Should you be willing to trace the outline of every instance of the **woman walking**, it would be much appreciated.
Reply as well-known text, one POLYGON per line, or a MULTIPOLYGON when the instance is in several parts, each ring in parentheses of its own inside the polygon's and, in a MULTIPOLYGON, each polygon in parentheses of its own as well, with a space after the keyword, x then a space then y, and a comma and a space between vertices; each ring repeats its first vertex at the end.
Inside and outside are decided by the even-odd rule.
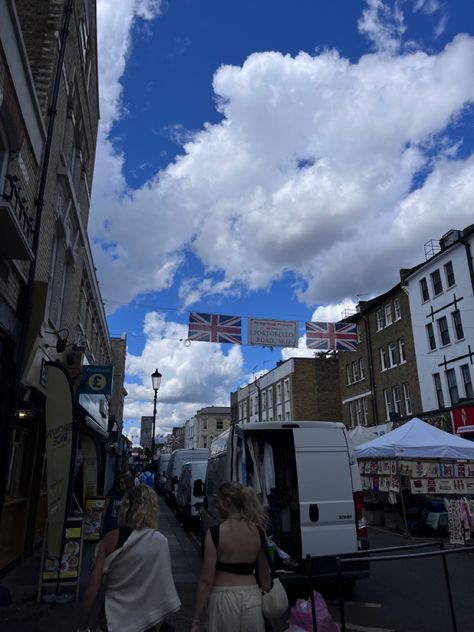
POLYGON ((180 601, 176 591, 172 575, 168 541, 158 530, 158 499, 153 489, 146 485, 139 485, 126 492, 121 504, 118 520, 118 528, 109 532, 101 542, 94 569, 84 595, 78 630, 86 630, 93 607, 100 593, 103 584, 105 587, 105 612, 108 632, 139 632, 159 630, 166 616, 180 608, 180 601))
POLYGON ((221 518, 221 523, 208 530, 205 537, 203 567, 198 586, 191 632, 199 632, 201 619, 207 603, 207 632, 264 632, 265 626, 262 611, 262 589, 267 592, 271 587, 271 578, 264 550, 265 540, 263 529, 265 518, 264 510, 253 489, 246 487, 235 481, 229 481, 220 486, 217 496, 217 504, 221 518), (255 572, 257 573, 260 587, 257 583, 255 572))

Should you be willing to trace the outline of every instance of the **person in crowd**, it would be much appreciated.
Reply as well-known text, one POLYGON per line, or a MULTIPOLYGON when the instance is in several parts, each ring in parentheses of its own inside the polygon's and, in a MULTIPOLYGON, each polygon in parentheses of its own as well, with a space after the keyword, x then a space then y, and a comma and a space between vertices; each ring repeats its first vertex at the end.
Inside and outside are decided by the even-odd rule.
POLYGON ((121 502, 124 496, 125 492, 133 486, 133 478, 128 473, 124 473, 117 476, 114 487, 107 493, 106 500, 106 504, 101 532, 101 539, 110 531, 117 528, 117 524, 121 502))
POLYGON ((246 487, 235 481, 230 481, 221 485, 216 498, 221 522, 208 530, 205 537, 203 566, 198 585, 191 632, 199 632, 204 610, 207 604, 207 632, 264 632, 265 626, 262 610, 262 590, 269 591, 271 587, 271 577, 264 550, 265 542, 264 526, 265 520, 264 509, 252 488, 246 487), (257 584, 256 573, 260 584, 257 584))
POLYGON ((137 469, 134 467, 132 468, 130 468, 130 473, 133 478, 134 482, 134 485, 137 486, 141 483, 140 482, 137 469))
POLYGON ((105 613, 108 632, 141 632, 154 630, 158 631, 166 626, 164 620, 167 615, 178 610, 181 604, 177 594, 172 574, 169 548, 167 539, 158 530, 158 498, 153 489, 145 484, 129 489, 122 500, 118 522, 118 529, 109 532, 101 542, 95 565, 84 594, 80 615, 78 632, 85 631, 101 593, 101 586, 105 587, 105 613))
POLYGON ((152 471, 152 467, 153 466, 147 465, 145 469, 142 473, 139 478, 141 484, 145 484, 151 487, 154 487, 155 477, 153 472, 152 471))

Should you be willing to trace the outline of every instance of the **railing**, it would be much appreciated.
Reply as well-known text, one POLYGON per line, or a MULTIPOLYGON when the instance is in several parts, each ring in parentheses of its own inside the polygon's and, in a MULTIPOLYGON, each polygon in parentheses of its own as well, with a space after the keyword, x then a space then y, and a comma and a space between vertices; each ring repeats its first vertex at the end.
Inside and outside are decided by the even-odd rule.
POLYGON ((22 196, 21 190, 18 177, 8 174, 5 177, 6 184, 5 191, 2 196, 5 201, 9 203, 18 220, 19 224, 28 243, 31 247, 34 231, 34 225, 29 215, 29 209, 26 198, 22 196))
MULTIPOLYGON (((370 563, 387 561, 441 556, 443 565, 443 570, 445 578, 450 611, 453 632, 458 631, 452 591, 446 559, 446 555, 448 555, 470 551, 474 551, 474 546, 468 546, 451 549, 445 549, 443 540, 433 542, 365 550, 336 557, 338 572, 337 577, 340 579, 343 566, 348 565, 357 561, 357 563, 366 562, 370 563), (415 549, 436 547, 437 546, 441 549, 437 551, 426 551, 396 555, 377 555, 383 553, 395 551, 405 551, 415 549)), ((340 590, 339 601, 341 631, 346 632, 344 601, 344 596, 340 590)))

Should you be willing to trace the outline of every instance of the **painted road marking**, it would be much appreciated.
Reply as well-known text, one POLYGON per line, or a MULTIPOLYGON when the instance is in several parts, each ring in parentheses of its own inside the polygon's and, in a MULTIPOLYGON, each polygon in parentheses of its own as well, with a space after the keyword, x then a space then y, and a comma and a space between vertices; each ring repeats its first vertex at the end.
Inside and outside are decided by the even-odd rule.
POLYGON ((395 629, 391 629, 375 627, 369 627, 357 625, 346 623, 346 630, 351 630, 355 632, 396 632, 396 630, 395 629))
MULTIPOLYGON (((377 603, 363 602, 348 601, 344 601, 344 605, 347 606, 353 606, 371 608, 381 608, 382 604, 377 603)), ((333 605, 339 605, 339 601, 337 600, 326 600, 327 602, 333 605)))

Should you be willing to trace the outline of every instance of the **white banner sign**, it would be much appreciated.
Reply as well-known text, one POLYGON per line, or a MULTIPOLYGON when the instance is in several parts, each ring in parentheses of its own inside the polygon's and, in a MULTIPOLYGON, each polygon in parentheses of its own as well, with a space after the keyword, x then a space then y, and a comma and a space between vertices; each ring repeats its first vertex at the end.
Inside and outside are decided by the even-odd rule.
POLYGON ((152 432, 153 416, 141 416, 140 441, 140 445, 143 447, 151 447, 152 441, 152 432))
POLYGON ((282 347, 298 347, 298 321, 285 321, 279 320, 248 318, 248 327, 247 344, 259 346, 282 347))

